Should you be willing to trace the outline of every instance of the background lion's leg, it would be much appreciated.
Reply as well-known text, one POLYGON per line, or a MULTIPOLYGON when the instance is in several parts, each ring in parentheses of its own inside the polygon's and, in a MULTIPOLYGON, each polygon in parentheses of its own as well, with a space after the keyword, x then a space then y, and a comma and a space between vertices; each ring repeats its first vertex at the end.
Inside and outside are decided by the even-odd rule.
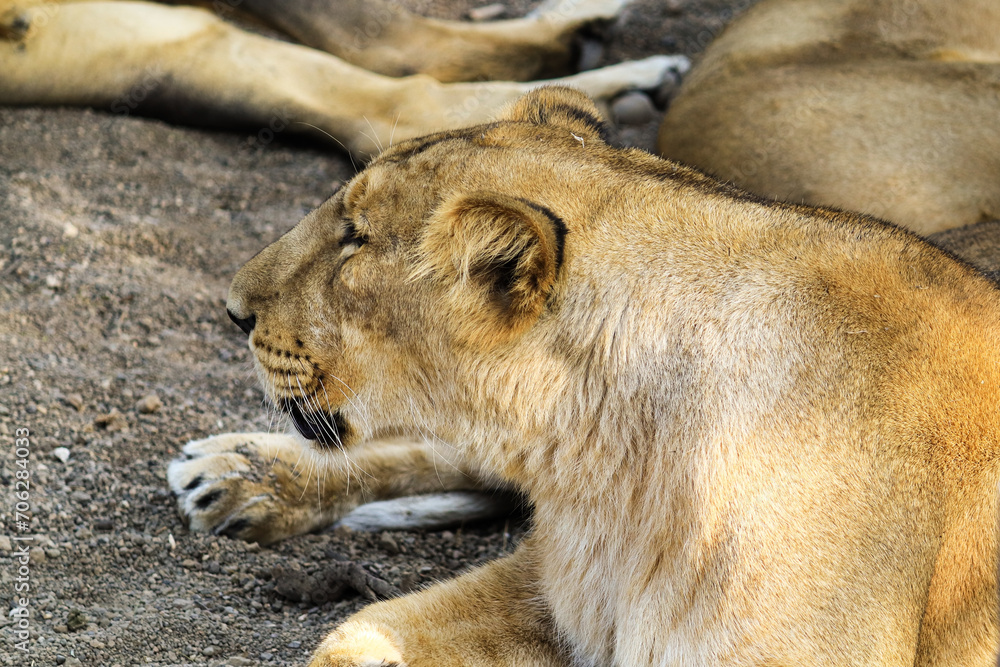
POLYGON ((525 18, 479 23, 437 20, 412 14, 392 0, 243 0, 238 6, 307 45, 326 51, 361 67, 390 76, 404 76, 417 73, 427 74, 442 82, 490 80, 524 81, 568 74, 576 69, 578 55, 574 39, 579 29, 597 21, 614 19, 626 0, 594 0, 554 3, 525 18))
MULTIPOLYGON (((429 443, 411 440, 368 442, 348 452, 317 453, 292 435, 259 433, 233 433, 192 442, 184 447, 184 457, 169 464, 168 481, 178 500, 179 510, 192 530, 214 532, 266 544, 331 525, 363 503, 417 494, 482 488, 485 482, 474 470, 456 465, 437 455, 429 443)), ((459 499, 459 504, 478 501, 480 515, 498 514, 507 506, 502 497, 471 496, 459 499)), ((432 524, 441 517, 431 517, 432 524)))
POLYGON ((526 541, 511 555, 483 566, 454 580, 435 585, 419 593, 372 605, 350 618, 329 635, 315 652, 311 667, 355 667, 365 665, 398 665, 410 667, 556 667, 569 665, 570 661, 560 650, 549 618, 538 598, 534 563, 530 542, 526 541))
MULTIPOLYGON (((363 156, 376 153, 391 141, 489 120, 502 105, 516 98, 540 82, 442 84, 423 74, 399 79, 378 75, 316 50, 255 35, 229 25, 210 12, 190 7, 174 7, 141 2, 93 2, 38 6, 0 13, 0 23, 17 31, 0 29, 0 104, 84 105, 124 113, 138 111, 170 120, 200 125, 245 126, 274 132, 316 132, 363 156)), ((589 94, 603 98, 631 88, 655 88, 677 61, 661 56, 578 74, 570 81, 589 94)))

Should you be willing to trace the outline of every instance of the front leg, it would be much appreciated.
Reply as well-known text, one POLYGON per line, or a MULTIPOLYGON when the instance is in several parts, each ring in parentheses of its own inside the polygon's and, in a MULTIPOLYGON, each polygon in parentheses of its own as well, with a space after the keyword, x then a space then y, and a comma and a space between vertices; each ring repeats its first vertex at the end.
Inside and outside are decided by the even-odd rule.
MULTIPOLYGON (((213 532, 264 544, 327 527, 364 503, 413 495, 460 490, 477 490, 489 485, 475 469, 445 460, 427 443, 418 440, 370 441, 347 451, 317 452, 294 435, 259 433, 231 433, 189 443, 183 448, 184 456, 168 465, 167 477, 172 490, 177 495, 179 512, 193 531, 213 532)), ((468 499, 459 497, 456 511, 479 513, 477 518, 501 512, 505 506, 502 500, 477 495, 480 504, 470 508, 468 499)))
POLYGON ((331 633, 316 650, 310 667, 564 667, 572 663, 559 645, 550 617, 538 595, 535 557, 529 537, 512 555, 488 564, 451 581, 438 584, 418 593, 371 605, 353 616, 331 633))

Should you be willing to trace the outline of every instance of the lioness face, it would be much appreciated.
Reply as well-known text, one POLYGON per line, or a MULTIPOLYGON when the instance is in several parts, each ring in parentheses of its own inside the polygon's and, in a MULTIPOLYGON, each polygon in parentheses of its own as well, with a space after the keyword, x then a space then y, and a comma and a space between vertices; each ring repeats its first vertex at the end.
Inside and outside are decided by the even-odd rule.
POLYGON ((461 406, 471 400, 468 390, 474 374, 485 372, 483 358, 509 348, 536 326, 551 300, 564 259, 565 224, 542 200, 539 182, 551 178, 547 171, 560 153, 589 142, 601 151, 599 114, 586 97, 567 89, 547 89, 518 103, 500 123, 408 141, 389 149, 318 209, 242 268, 232 284, 228 306, 232 318, 248 333, 257 371, 270 399, 288 414, 300 434, 324 447, 346 447, 360 440, 430 429, 427 419, 445 404, 461 406), (536 107, 540 98, 550 110, 557 99, 557 124, 549 123, 536 107))

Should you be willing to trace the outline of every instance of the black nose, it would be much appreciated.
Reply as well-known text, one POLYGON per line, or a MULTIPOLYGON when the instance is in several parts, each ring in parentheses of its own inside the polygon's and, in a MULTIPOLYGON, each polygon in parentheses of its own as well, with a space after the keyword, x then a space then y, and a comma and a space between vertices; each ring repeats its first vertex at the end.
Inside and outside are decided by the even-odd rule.
POLYGON ((255 315, 251 315, 246 318, 238 318, 231 310, 227 309, 227 313, 232 321, 243 331, 248 335, 251 333, 255 325, 256 321, 255 315))

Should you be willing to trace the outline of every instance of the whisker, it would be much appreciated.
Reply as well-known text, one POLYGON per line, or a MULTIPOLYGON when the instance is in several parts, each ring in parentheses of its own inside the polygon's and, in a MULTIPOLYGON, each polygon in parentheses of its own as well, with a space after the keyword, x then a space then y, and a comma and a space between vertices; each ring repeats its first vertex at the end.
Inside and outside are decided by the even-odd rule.
POLYGON ((395 116, 391 130, 389 140, 389 148, 392 148, 393 144, 393 138, 396 127, 398 123, 401 118, 401 111, 395 116))
POLYGON ((330 133, 310 123, 303 121, 294 121, 294 123, 302 124, 312 128, 327 136, 343 148, 346 153, 347 153, 356 174, 358 173, 358 168, 354 161, 352 152, 348 149, 346 145, 344 144, 330 133))
POLYGON ((365 120, 372 132, 374 136, 373 141, 378 147, 380 152, 384 152, 384 148, 382 144, 374 127, 369 119, 364 115, 362 115, 363 119, 365 120))

